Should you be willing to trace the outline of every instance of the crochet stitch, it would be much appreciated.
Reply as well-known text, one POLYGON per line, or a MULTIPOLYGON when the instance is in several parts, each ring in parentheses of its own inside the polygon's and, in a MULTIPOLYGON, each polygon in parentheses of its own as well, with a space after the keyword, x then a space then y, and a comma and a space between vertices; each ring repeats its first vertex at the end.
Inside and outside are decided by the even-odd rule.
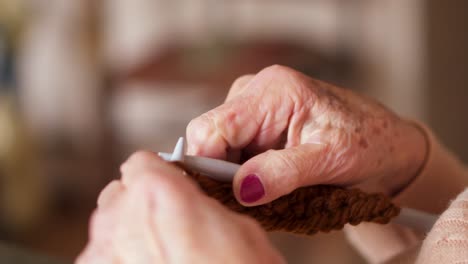
POLYGON ((320 185, 300 188, 267 204, 253 207, 245 207, 238 203, 233 193, 231 183, 222 183, 201 175, 192 173, 188 175, 195 179, 206 194, 214 198, 232 210, 253 217, 268 231, 284 231, 299 234, 313 235, 319 231, 324 232, 342 229, 345 224, 357 225, 362 222, 373 222, 383 224, 388 223, 391 219, 399 214, 400 209, 392 203, 388 197, 382 194, 368 194, 356 189, 348 189, 336 186, 320 185))

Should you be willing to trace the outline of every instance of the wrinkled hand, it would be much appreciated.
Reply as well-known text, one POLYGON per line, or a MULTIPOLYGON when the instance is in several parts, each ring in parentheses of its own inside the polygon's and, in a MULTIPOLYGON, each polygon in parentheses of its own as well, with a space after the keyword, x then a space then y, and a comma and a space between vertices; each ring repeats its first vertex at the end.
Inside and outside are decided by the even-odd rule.
POLYGON ((269 243, 264 232, 254 220, 230 211, 214 200, 202 194, 195 184, 184 175, 182 170, 163 161, 152 153, 141 152, 133 155, 121 168, 123 178, 119 181, 112 181, 102 192, 98 201, 98 207, 94 213, 90 225, 90 241, 76 263, 123 263, 127 264, 156 263, 284 263, 282 258, 269 243))
POLYGON ((247 160, 235 176, 233 187, 237 200, 247 206, 267 203, 300 187, 317 184, 358 185, 366 190, 394 194, 411 181, 423 164, 427 150, 425 136, 414 124, 403 120, 377 102, 357 94, 308 77, 294 70, 280 66, 272 66, 255 75, 241 77, 233 85, 224 104, 192 120, 187 129, 188 148, 189 154, 205 156, 234 161, 247 160))

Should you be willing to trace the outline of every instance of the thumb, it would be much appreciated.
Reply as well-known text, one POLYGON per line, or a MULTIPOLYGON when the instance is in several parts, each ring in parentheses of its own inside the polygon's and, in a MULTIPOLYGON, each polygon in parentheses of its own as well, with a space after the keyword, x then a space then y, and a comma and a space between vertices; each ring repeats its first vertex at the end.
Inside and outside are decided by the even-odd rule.
POLYGON ((295 147, 279 150, 270 150, 254 157, 244 163, 234 177, 233 186, 234 192, 237 199, 241 204, 248 206, 254 206, 270 202, 284 195, 288 194, 299 187, 312 184, 322 183, 325 179, 320 177, 324 171, 325 151, 325 145, 319 144, 307 143, 295 147))

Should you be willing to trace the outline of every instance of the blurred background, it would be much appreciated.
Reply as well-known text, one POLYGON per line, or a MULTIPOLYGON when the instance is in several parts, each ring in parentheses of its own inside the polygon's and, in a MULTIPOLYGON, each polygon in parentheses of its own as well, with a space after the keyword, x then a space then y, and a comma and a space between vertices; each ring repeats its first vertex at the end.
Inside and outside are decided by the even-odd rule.
MULTIPOLYGON (((168 151, 185 131, 185 127, 191 119, 220 104, 236 77, 256 72, 272 64, 287 65, 310 75, 375 97, 402 115, 427 122, 447 145, 463 159, 468 162, 468 103, 468 46, 467 19, 468 1, 406 0, 240 0, 234 1, 200 0, 0 0, 0 245, 0 260, 18 263, 20 259, 29 263, 68 263, 74 259, 86 243, 88 219, 100 190, 111 180, 118 177, 119 164, 136 149, 168 151)), ((270 237, 291 263, 362 263, 361 259, 346 242, 341 231, 309 238, 274 233, 270 237)))

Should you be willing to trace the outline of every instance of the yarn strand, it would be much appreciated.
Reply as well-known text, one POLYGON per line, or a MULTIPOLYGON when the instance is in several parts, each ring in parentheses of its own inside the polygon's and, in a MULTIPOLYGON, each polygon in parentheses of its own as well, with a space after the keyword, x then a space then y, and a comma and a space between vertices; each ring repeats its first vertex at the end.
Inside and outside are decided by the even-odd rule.
POLYGON ((300 188, 267 204, 253 207, 245 207, 238 203, 233 193, 231 183, 223 183, 198 174, 192 173, 188 175, 193 178, 207 195, 214 198, 229 208, 239 213, 248 215, 254 218, 268 231, 284 231, 299 234, 312 235, 318 232, 328 232, 332 230, 341 230, 345 224, 357 225, 362 222, 371 222, 385 224, 400 213, 400 208, 394 205, 388 197, 382 194, 369 194, 357 189, 348 189, 341 187, 325 185, 320 185, 300 188))

